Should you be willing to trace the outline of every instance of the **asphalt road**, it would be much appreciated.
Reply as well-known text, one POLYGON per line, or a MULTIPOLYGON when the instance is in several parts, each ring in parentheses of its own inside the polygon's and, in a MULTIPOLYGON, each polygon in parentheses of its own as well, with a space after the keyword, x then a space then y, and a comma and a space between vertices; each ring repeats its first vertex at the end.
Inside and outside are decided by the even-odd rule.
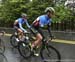
MULTIPOLYGON (((7 62, 41 62, 40 60, 41 60, 40 57, 32 57, 28 59, 24 59, 23 57, 20 56, 20 54, 18 53, 18 50, 13 48, 10 44, 10 42, 9 42, 9 37, 6 36, 2 38, 5 43, 6 49, 4 54, 3 53, 1 57, 3 58, 3 60, 0 58, 0 62, 4 62, 7 61, 7 62), (2 61, 5 60, 5 61, 2 61), (3 57, 2 56, 3 56, 3 57)), ((60 41, 60 42, 51 42, 51 45, 53 45, 60 52, 61 55, 61 62, 75 62, 75 44, 65 43, 60 41)), ((66 40, 65 42, 67 42, 66 40)), ((74 42, 74 41, 73 41, 74 42)), ((1 54, 0 54, 1 55, 1 54)))

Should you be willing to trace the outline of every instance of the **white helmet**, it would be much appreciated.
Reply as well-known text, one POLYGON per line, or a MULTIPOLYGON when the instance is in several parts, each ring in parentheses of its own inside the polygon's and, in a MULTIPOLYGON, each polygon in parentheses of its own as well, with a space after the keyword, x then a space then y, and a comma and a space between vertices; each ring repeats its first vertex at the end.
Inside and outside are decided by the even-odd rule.
POLYGON ((45 10, 46 14, 48 12, 55 13, 55 9, 52 7, 47 7, 45 10))
POLYGON ((24 13, 21 14, 22 17, 26 17, 28 15, 24 13))

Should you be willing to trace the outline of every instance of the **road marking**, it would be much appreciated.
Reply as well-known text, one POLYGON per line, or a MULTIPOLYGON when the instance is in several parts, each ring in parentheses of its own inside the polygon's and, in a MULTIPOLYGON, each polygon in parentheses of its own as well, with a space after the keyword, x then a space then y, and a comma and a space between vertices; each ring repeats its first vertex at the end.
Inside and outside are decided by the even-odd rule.
POLYGON ((68 44, 75 44, 75 41, 64 40, 56 39, 51 41, 54 42, 63 43, 68 44))
MULTIPOLYGON (((68 44, 75 44, 75 41, 65 40, 55 39, 51 41, 54 42, 55 42, 68 44)), ((13 34, 5 34, 5 36, 11 36, 13 34)))
POLYGON ((13 34, 3 34, 6 36, 11 36, 13 34))

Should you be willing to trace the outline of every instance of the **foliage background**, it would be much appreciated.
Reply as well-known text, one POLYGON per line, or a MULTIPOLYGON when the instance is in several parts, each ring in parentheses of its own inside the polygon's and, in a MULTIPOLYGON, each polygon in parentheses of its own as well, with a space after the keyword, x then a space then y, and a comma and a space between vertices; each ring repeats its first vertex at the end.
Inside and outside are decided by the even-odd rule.
POLYGON ((72 11, 67 8, 66 9, 63 2, 59 4, 57 2, 57 5, 55 1, 54 3, 55 0, 33 0, 32 2, 29 0, 2 0, 2 2, 0 4, 0 26, 3 27, 13 27, 13 23, 16 19, 20 17, 21 13, 27 13, 29 22, 31 24, 35 18, 39 16, 40 15, 44 14, 44 11, 46 7, 51 6, 55 8, 56 12, 55 17, 53 19, 53 23, 59 23, 63 21, 66 23, 66 21, 72 21, 72 23, 75 19, 74 14, 73 15, 72 11))

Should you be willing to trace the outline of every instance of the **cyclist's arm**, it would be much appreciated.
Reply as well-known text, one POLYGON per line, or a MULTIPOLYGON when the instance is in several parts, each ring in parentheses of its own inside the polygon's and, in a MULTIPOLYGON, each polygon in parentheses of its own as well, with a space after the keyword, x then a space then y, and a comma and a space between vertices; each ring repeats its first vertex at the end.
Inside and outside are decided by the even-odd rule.
POLYGON ((26 20, 26 24, 29 29, 30 27, 30 26, 28 22, 26 20))
POLYGON ((51 29, 51 25, 48 24, 47 27, 50 37, 52 37, 51 29))
POLYGON ((47 25, 47 27, 50 37, 52 37, 51 28, 51 24, 52 20, 50 19, 51 20, 47 20, 49 21, 47 25))
POLYGON ((24 32, 27 31, 23 28, 21 23, 19 23, 19 25, 20 29, 24 31, 24 32))

